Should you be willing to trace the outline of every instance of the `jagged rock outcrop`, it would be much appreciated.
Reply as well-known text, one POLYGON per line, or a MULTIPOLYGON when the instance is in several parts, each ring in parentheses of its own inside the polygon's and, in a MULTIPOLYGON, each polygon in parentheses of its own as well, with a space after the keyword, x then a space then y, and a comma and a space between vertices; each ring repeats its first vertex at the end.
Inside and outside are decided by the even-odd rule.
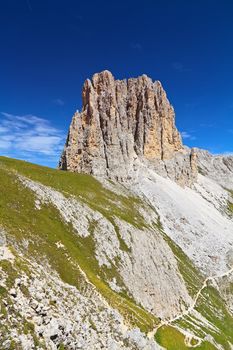
POLYGON ((124 180, 133 177, 143 163, 150 167, 154 167, 160 174, 168 176, 182 184, 190 184, 196 178, 195 155, 190 150, 183 147, 181 137, 175 126, 175 117, 174 110, 167 98, 165 91, 159 81, 154 82, 146 75, 126 80, 116 80, 108 70, 94 75, 92 80, 87 79, 84 84, 82 96, 83 106, 81 113, 76 112, 72 120, 66 144, 59 165, 60 169, 86 173, 98 176, 106 176, 120 180, 124 180))
POLYGON ((197 149, 196 147, 195 151, 197 158, 198 171, 203 175, 207 176, 218 183, 222 186, 227 189, 233 190, 233 156, 216 155, 212 155, 212 154, 205 150, 197 149))

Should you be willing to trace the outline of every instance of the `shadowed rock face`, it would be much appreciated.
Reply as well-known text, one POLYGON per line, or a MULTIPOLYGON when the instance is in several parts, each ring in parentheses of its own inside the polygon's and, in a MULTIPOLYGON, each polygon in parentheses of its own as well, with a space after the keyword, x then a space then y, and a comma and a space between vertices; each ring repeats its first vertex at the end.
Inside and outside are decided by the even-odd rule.
POLYGON ((145 75, 127 80, 115 80, 111 73, 106 71, 94 75, 92 80, 85 80, 82 94, 83 106, 81 113, 76 112, 72 120, 66 144, 59 165, 61 169, 91 174, 99 176, 106 176, 120 180, 133 177, 143 162, 147 166, 155 168, 160 173, 185 184, 195 178, 195 170, 193 166, 193 154, 183 147, 180 135, 175 126, 175 116, 173 108, 169 102, 160 82, 154 82, 145 75), (178 169, 172 170, 174 165, 178 169), (173 163, 174 158, 178 159, 173 163))

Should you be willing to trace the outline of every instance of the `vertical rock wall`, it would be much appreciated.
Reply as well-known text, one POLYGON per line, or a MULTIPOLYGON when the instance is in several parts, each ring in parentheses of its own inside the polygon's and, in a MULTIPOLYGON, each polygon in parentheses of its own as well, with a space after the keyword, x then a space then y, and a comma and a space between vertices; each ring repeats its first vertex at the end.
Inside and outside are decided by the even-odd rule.
POLYGON ((91 174, 99 176, 106 176, 120 180, 131 178, 141 162, 158 169, 161 173, 161 166, 166 173, 166 162, 181 154, 186 154, 185 169, 188 165, 190 174, 192 174, 191 154, 187 153, 183 147, 180 135, 175 126, 175 116, 173 108, 169 102, 160 82, 158 81, 153 82, 150 78, 145 75, 127 80, 116 80, 108 70, 94 75, 91 80, 87 79, 84 84, 82 93, 83 107, 81 113, 76 112, 72 120, 66 144, 59 165, 61 169, 91 174))

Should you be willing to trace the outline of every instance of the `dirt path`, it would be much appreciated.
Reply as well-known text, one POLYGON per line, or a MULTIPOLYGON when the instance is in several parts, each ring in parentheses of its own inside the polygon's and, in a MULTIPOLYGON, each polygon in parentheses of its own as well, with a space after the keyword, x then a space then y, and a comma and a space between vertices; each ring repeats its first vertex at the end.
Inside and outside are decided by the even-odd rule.
POLYGON ((168 320, 161 321, 160 324, 155 327, 152 331, 148 333, 148 337, 152 339, 155 335, 158 329, 165 325, 170 325, 175 321, 179 320, 191 313, 195 308, 198 300, 203 290, 203 289, 207 287, 208 281, 213 281, 216 279, 228 276, 232 273, 233 273, 233 267, 227 271, 223 273, 218 275, 212 276, 207 277, 204 281, 201 288, 200 288, 195 297, 192 304, 188 307, 188 309, 183 312, 175 317, 168 320))

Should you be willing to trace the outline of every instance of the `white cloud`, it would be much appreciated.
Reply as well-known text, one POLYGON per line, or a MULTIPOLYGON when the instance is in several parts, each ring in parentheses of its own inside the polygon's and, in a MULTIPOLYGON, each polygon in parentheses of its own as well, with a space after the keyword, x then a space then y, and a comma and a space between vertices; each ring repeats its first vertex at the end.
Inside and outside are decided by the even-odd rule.
POLYGON ((58 99, 54 99, 53 102, 55 104, 58 106, 64 106, 65 102, 61 99, 57 98, 58 99))
POLYGON ((182 130, 181 135, 183 139, 195 140, 196 138, 196 137, 185 131, 183 131, 182 130))
POLYGON ((6 153, 10 156, 25 159, 29 159, 46 158, 48 162, 54 162, 55 159, 58 159, 65 141, 65 136, 62 131, 52 126, 48 120, 32 115, 24 115, 22 116, 10 114, 5 112, 1 112, 2 117, 0 121, 0 153, 6 153))

